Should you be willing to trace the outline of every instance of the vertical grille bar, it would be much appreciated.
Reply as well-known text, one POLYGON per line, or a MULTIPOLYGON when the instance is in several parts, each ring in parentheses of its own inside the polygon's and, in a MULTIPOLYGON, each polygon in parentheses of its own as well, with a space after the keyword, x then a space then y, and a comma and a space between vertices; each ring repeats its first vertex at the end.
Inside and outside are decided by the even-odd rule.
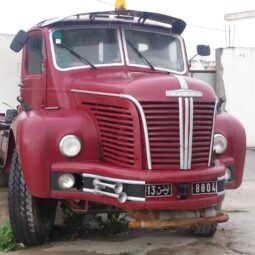
POLYGON ((180 148, 180 168, 183 169, 184 169, 184 148, 183 131, 183 99, 181 98, 178 99, 179 105, 179 132, 180 148))
POLYGON ((184 107, 185 111, 184 113, 185 115, 185 122, 184 141, 185 146, 184 151, 184 168, 182 169, 188 169, 188 151, 189 131, 188 133, 189 129, 189 103, 188 98, 185 98, 185 109, 184 107))
MULTIPOLYGON (((180 115, 183 120, 183 115, 185 116, 184 131, 184 137, 181 138, 184 139, 184 156, 183 163, 180 164, 180 168, 186 170, 191 168, 192 151, 193 131, 193 98, 186 98, 184 99, 185 105, 184 112, 179 112, 179 117, 180 115)), ((184 124, 180 125, 181 130, 183 129, 183 125, 184 124)))
POLYGON ((212 165, 211 164, 212 155, 213 143, 214 133, 215 125, 216 113, 218 101, 216 100, 214 108, 213 121, 212 129, 211 140, 210 149, 208 161, 208 166, 212 165))
POLYGON ((215 102, 196 102, 194 98, 190 97, 185 98, 180 97, 174 102, 141 102, 145 115, 147 121, 149 137, 151 147, 152 169, 172 169, 176 170, 181 169, 185 170, 193 168, 207 167, 209 162, 210 154, 210 147, 212 139, 214 121, 215 117, 215 102))
POLYGON ((189 123, 190 127, 189 140, 189 147, 188 164, 188 169, 192 168, 191 167, 192 153, 192 149, 193 133, 193 98, 191 98, 189 99, 190 107, 190 119, 189 123))

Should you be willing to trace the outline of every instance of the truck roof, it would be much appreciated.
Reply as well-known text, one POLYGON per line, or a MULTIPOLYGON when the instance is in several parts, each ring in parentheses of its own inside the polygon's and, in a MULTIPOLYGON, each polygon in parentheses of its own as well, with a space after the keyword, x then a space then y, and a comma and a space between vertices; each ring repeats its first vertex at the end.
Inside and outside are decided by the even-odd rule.
POLYGON ((118 9, 118 10, 98 12, 81 13, 72 15, 65 17, 57 18, 43 21, 37 24, 38 27, 52 26, 65 23, 75 21, 73 22, 78 22, 87 21, 94 22, 100 20, 109 21, 128 22, 132 22, 140 24, 143 24, 152 22, 161 23, 161 25, 166 25, 170 26, 171 32, 177 34, 181 34, 184 30, 187 24, 183 20, 170 16, 163 14, 156 13, 122 9, 118 9))

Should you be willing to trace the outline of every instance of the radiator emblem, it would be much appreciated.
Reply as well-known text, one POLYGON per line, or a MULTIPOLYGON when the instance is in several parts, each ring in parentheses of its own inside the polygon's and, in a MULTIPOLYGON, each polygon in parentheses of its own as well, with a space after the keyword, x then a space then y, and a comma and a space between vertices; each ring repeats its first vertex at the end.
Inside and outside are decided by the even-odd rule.
POLYGON ((202 97, 203 95, 204 94, 200 91, 196 91, 187 89, 180 89, 178 90, 172 90, 166 91, 166 96, 169 97, 202 97))

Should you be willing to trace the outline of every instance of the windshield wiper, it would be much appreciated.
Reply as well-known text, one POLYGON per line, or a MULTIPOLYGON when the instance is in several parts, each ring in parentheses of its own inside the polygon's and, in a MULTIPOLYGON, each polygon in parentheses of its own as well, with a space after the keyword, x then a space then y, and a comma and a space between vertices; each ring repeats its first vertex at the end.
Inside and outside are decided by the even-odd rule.
POLYGON ((148 59, 134 46, 136 45, 133 45, 128 39, 127 41, 128 45, 136 52, 139 57, 145 60, 145 61, 154 72, 155 70, 155 68, 154 67, 148 59))
POLYGON ((74 56, 78 59, 85 64, 87 64, 93 68, 93 69, 97 69, 90 61, 85 58, 69 47, 63 43, 62 43, 58 46, 61 46, 67 50, 74 56))

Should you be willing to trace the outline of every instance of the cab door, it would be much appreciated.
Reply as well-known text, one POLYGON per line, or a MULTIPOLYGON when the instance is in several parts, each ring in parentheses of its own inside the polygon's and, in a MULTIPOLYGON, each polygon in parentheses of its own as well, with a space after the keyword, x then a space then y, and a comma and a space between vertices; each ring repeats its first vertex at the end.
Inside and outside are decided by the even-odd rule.
POLYGON ((45 47, 43 35, 41 31, 34 31, 29 33, 29 37, 24 48, 23 52, 22 61, 21 85, 21 94, 23 101, 29 105, 33 109, 40 109, 44 107, 46 103, 46 64, 45 66, 46 60, 45 47))

